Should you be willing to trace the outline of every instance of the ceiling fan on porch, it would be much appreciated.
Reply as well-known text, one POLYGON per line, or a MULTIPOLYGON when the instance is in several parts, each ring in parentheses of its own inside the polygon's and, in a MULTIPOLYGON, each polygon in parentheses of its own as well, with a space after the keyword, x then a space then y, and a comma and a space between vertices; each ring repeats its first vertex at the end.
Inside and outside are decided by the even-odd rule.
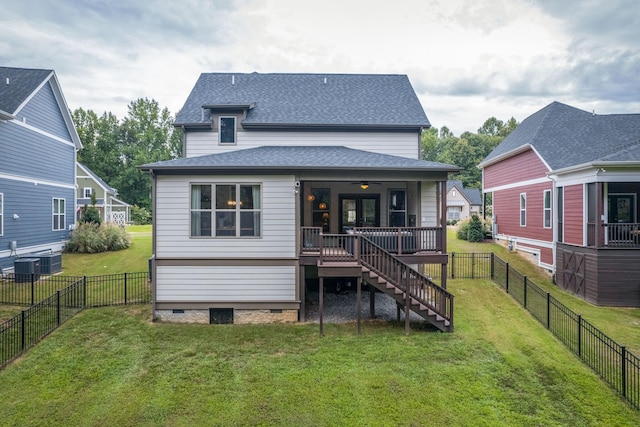
POLYGON ((383 183, 379 182, 364 181, 361 181, 357 182, 352 182, 351 185, 359 185, 361 189, 365 190, 369 188, 370 185, 380 185, 383 183))

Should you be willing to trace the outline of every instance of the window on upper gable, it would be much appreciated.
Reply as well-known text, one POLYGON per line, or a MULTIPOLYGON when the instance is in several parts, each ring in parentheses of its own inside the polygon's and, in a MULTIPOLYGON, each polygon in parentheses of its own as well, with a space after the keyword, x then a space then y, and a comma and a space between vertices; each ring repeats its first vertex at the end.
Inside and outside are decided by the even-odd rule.
POLYGON ((84 194, 83 198, 90 198, 92 193, 93 193, 93 189, 90 187, 86 187, 82 190, 84 190, 83 194, 84 194))
POLYGON ((219 117, 219 144, 236 144, 236 117, 219 117))

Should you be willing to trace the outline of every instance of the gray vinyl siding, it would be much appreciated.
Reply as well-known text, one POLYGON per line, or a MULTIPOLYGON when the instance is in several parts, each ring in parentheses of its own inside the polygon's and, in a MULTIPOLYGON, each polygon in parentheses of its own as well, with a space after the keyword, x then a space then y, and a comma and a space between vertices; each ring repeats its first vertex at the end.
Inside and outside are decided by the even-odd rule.
POLYGON ((11 241, 17 241, 19 253, 29 252, 28 248, 43 247, 59 248, 64 240, 68 240, 69 230, 69 225, 74 223, 74 189, 41 184, 35 185, 33 183, 0 178, 0 191, 3 195, 4 204, 3 209, 4 232, 0 239, 0 258, 4 257, 9 255, 9 245, 11 241), (52 201, 53 197, 65 199, 65 230, 53 231, 52 216, 52 201), (13 219, 15 213, 19 218, 13 219))
POLYGON ((166 266, 158 267, 157 274, 157 288, 156 301, 220 302, 229 301, 257 302, 272 301, 296 301, 296 287, 295 266, 252 266, 248 265, 243 267, 231 266, 166 266))
POLYGON ((72 139, 57 102, 52 88, 50 82, 47 82, 28 102, 17 114, 18 119, 22 121, 25 119, 27 124, 58 137, 67 141, 71 141, 72 139))
POLYGON ((296 234, 294 180, 294 176, 189 176, 185 177, 167 176, 158 176, 156 183, 156 209, 155 213, 156 259, 170 258, 294 258, 297 254, 296 249, 296 234), (190 238, 190 183, 204 184, 215 183, 248 183, 261 185, 262 209, 262 232, 259 238, 190 238))
POLYGON ((188 132, 186 138, 186 157, 192 157, 263 146, 341 146, 384 154, 415 159, 419 159, 419 136, 415 133, 367 132, 294 132, 272 131, 255 131, 247 132, 237 131, 237 144, 218 145, 218 132, 209 132, 188 132))
POLYGON ((75 147, 69 142, 68 144, 39 133, 19 124, 10 121, 8 122, 0 122, 0 167, 0 174, 13 175, 21 177, 27 177, 48 182, 63 183, 69 185, 75 185, 75 147))

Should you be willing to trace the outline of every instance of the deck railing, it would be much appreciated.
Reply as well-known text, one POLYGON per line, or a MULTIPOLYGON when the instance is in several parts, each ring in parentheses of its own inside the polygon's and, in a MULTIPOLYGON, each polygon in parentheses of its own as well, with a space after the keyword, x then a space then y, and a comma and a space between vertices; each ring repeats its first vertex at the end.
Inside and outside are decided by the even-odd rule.
POLYGON ((414 298, 453 324, 453 318, 454 308, 453 304, 454 296, 443 288, 434 283, 428 278, 404 263, 368 238, 358 238, 359 242, 360 262, 372 271, 393 283, 405 292, 408 298, 414 298))
MULTIPOLYGON (((363 235, 389 252, 396 254, 412 254, 418 252, 438 252, 442 251, 442 227, 356 227, 351 234, 340 235, 338 236, 363 235)), ((321 227, 302 227, 301 232, 301 253, 320 253, 321 234, 323 235, 321 227)))
POLYGON ((607 247, 623 248, 636 248, 640 247, 640 223, 607 223, 603 225, 605 231, 605 235, 607 239, 606 244, 607 247))

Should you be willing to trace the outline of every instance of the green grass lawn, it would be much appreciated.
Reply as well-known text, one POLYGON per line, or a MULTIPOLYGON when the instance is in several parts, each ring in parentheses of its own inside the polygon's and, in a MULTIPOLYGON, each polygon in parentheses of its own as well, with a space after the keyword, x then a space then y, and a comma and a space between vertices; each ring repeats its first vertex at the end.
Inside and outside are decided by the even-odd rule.
POLYGON ((449 286, 456 295, 456 333, 446 334, 415 325, 410 335, 404 335, 402 324, 364 323, 363 334, 358 338, 355 324, 326 325, 324 338, 319 336, 317 324, 275 325, 190 325, 151 323, 149 306, 91 309, 76 316, 13 364, 0 371, 0 420, 2 425, 74 426, 79 425, 126 426, 262 425, 291 426, 639 426, 640 415, 496 286, 488 281, 455 280, 449 286))
POLYGON ((63 270, 62 274, 72 276, 87 276, 111 274, 129 272, 143 272, 148 270, 148 260, 152 253, 152 246, 151 225, 143 226, 129 226, 127 229, 132 239, 132 245, 126 250, 92 254, 64 253, 62 259, 63 270))
MULTIPOLYGON (((190 325, 150 323, 150 306, 90 309, 75 317, 0 373, 0 426, 47 425, 155 426, 230 425, 326 426, 640 426, 640 415, 590 370, 499 287, 488 280, 448 280, 448 288, 455 296, 456 332, 447 335, 415 324, 410 335, 404 335, 402 324, 367 322, 357 337, 355 324, 325 325, 325 337, 319 337, 317 324, 273 325, 190 325)), ((555 288, 546 274, 497 244, 460 242, 450 236, 448 252, 495 252, 575 311, 630 348, 638 342, 638 332, 624 324, 638 318, 638 310, 594 307, 555 288)), ((110 254, 121 261, 85 254, 110 272, 133 271, 119 269, 126 260, 135 271, 145 271, 150 253, 150 232, 139 231, 130 250, 110 254)), ((72 268, 68 259, 63 267, 72 268)))
POLYGON ((448 228, 448 252, 493 252, 526 276, 543 289, 576 313, 581 314, 584 318, 621 345, 625 345, 629 351, 640 357, 640 308, 626 308, 604 307, 594 305, 570 294, 562 290, 553 284, 551 274, 535 266, 526 259, 514 253, 510 253, 506 247, 496 243, 474 243, 458 240, 455 235, 455 228, 448 228))

